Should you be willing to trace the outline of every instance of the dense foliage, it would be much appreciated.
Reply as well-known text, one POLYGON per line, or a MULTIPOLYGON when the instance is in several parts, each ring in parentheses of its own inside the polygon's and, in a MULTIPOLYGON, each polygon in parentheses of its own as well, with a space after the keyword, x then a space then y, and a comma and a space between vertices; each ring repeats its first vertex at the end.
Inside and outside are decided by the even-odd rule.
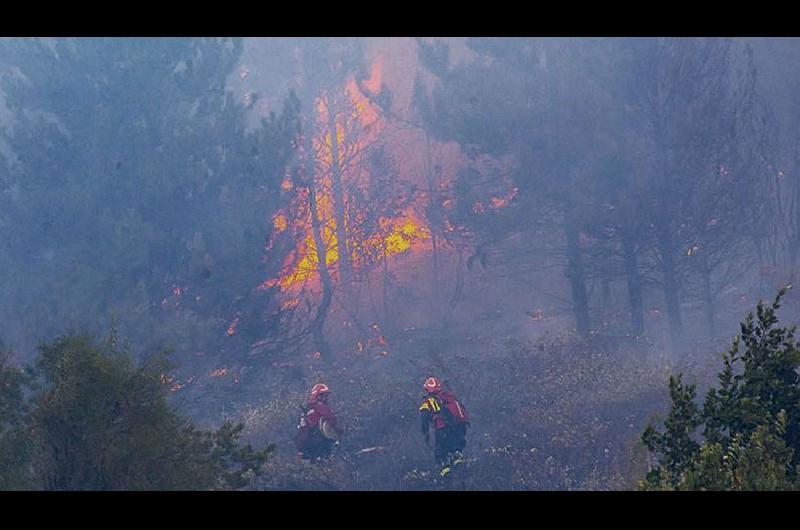
POLYGON ((2 428, 0 432, 0 473, 2 489, 89 490, 188 490, 239 489, 247 486, 261 472, 272 446, 257 450, 238 442, 244 425, 227 423, 212 431, 201 430, 168 404, 169 386, 164 378, 169 368, 165 353, 152 356, 136 367, 125 347, 118 345, 114 329, 106 341, 98 341, 87 334, 71 334, 42 345, 31 379, 24 381, 22 373, 10 366, 0 365, 2 428), (28 383, 29 397, 25 397, 23 389, 28 383))
POLYGON ((695 385, 683 383, 681 376, 671 377, 669 383, 672 406, 661 431, 649 425, 641 438, 657 462, 640 486, 646 489, 735 490, 774 490, 795 489, 798 484, 797 464, 800 453, 800 400, 800 351, 794 338, 795 327, 779 327, 776 314, 784 288, 771 305, 758 304, 755 316, 751 312, 741 326, 741 330, 731 349, 723 355, 723 368, 718 375, 718 386, 708 389, 702 409, 695 402, 695 385), (702 437, 698 437, 696 430, 704 425, 702 437))
POLYGON ((280 312, 273 302, 273 291, 256 289, 281 264, 286 253, 280 244, 264 252, 273 227, 269 220, 284 199, 280 185, 293 154, 293 143, 298 131, 298 101, 289 96, 283 108, 248 127, 249 107, 227 89, 227 80, 237 66, 242 48, 242 39, 196 39, 68 38, 64 39, 5 39, 0 42, 0 87, 10 118, 4 125, 3 139, 9 154, 0 170, 0 262, 5 280, 0 286, 2 334, 25 354, 32 350, 38 337, 51 337, 63 331, 63 324, 91 329, 116 313, 126 334, 152 348, 170 342, 182 364, 187 354, 212 348, 220 353, 206 361, 212 366, 231 354, 223 346, 280 335, 280 312), (227 326, 239 316, 239 337, 225 342, 227 326))
POLYGON ((31 376, 13 364, 11 351, 3 349, 0 343, 0 490, 11 489, 18 489, 30 487, 32 483, 28 467, 30 455, 30 445, 27 441, 24 425, 25 416, 28 411, 25 400, 25 391, 31 376))

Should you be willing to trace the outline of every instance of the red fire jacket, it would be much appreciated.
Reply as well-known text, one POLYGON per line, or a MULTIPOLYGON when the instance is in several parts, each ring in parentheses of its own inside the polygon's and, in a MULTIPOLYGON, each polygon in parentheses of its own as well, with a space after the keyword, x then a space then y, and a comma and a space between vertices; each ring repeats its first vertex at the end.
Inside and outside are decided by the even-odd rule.
POLYGON ((338 430, 338 426, 336 418, 329 406, 323 402, 318 400, 313 402, 309 402, 309 408, 306 414, 306 419, 307 425, 311 428, 316 428, 322 419, 326 420, 333 428, 338 430))

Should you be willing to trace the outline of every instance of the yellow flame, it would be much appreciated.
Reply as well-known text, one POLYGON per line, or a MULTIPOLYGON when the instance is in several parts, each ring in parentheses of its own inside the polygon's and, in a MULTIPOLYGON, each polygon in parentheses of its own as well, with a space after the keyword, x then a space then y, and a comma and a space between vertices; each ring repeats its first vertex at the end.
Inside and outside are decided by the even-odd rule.
MULTIPOLYGON (((317 122, 320 134, 311 138, 322 174, 315 175, 317 204, 325 262, 330 268, 340 260, 330 176, 324 173, 331 167, 334 157, 332 134, 336 134, 339 160, 350 160, 343 177, 356 186, 367 176, 364 163, 353 163, 354 153, 363 152, 363 147, 376 140, 384 124, 380 109, 372 103, 362 90, 377 95, 382 87, 382 63, 380 58, 373 63, 369 78, 359 83, 352 76, 346 81, 345 89, 350 105, 337 105, 336 109, 329 108, 332 94, 324 94, 316 100, 317 122), (332 125, 328 113, 334 110, 337 112, 332 125)), ((348 235, 348 247, 352 249, 351 261, 354 267, 363 266, 367 262, 408 251, 415 243, 430 238, 430 231, 415 216, 410 208, 393 219, 380 218, 378 233, 355 236, 349 225, 358 225, 358 214, 345 219, 345 231, 348 235), (350 240, 351 234, 360 241, 350 240), (361 256, 369 257, 361 263, 361 256)), ((310 212, 304 218, 294 221, 304 236, 297 244, 296 249, 284 265, 284 269, 279 278, 267 280, 258 289, 266 289, 277 285, 283 290, 318 277, 319 255, 310 220, 310 212)), ((286 213, 281 213, 272 218, 277 234, 287 229, 289 224, 286 213)), ((298 199, 300 204, 307 199, 298 188, 298 199)), ((291 183, 286 179, 282 187, 289 190, 291 183)), ((330 270, 335 275, 335 267, 330 270)))
POLYGON ((395 255, 407 251, 415 240, 426 239, 430 235, 429 231, 410 217, 402 219, 402 223, 394 227, 393 231, 385 238, 384 245, 387 255, 395 255))

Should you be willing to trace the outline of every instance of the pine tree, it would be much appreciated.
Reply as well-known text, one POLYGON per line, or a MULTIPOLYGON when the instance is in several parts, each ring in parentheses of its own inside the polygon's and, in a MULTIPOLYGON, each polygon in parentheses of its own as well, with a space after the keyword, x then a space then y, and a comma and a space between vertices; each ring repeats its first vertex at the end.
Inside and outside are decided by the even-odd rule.
POLYGON ((644 489, 696 489, 783 490, 797 488, 797 469, 800 446, 798 435, 800 428, 800 376, 800 352, 794 339, 795 327, 779 327, 776 313, 788 287, 780 291, 771 306, 759 301, 755 314, 750 313, 741 325, 740 334, 734 340, 731 350, 723 355, 723 367, 718 376, 719 386, 708 391, 701 412, 694 402, 694 385, 684 386, 680 383, 681 376, 670 378, 671 409, 662 434, 649 425, 641 438, 648 449, 657 456, 658 466, 651 470, 641 484, 644 489), (704 425, 702 442, 695 441, 695 431, 700 425, 704 425))
POLYGON ((5 349, 0 341, 0 490, 27 489, 33 487, 33 478, 29 469, 31 453, 28 435, 25 425, 25 416, 28 410, 24 397, 30 381, 29 374, 12 364, 12 352, 5 349))
POLYGON ((272 446, 258 450, 240 444, 243 425, 226 423, 214 431, 204 431, 174 411, 167 402, 169 363, 165 353, 152 356, 136 367, 125 349, 117 346, 113 340, 99 342, 90 335, 71 334, 42 345, 35 371, 40 389, 33 398, 30 425, 34 450, 33 465, 38 486, 47 490, 186 490, 239 489, 247 486, 253 478, 259 475, 272 446))

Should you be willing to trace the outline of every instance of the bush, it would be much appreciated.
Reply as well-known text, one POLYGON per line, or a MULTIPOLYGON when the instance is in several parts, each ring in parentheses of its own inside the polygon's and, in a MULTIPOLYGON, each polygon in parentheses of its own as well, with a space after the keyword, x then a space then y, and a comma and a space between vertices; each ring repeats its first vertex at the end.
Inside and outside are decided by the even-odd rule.
POLYGON ((19 489, 28 489, 32 487, 34 481, 30 472, 30 445, 27 441, 27 434, 24 421, 27 410, 24 395, 26 388, 29 383, 29 376, 25 372, 11 364, 12 354, 10 350, 4 350, 0 344, 0 490, 19 489))
MULTIPOLYGON (((30 409, 22 416, 3 416, 3 422, 25 423, 25 429, 16 428, 18 442, 24 435, 32 470, 31 486, 49 490, 188 490, 239 489, 247 486, 262 470, 271 446, 259 451, 239 443, 243 426, 226 423, 214 431, 203 431, 174 411, 167 402, 169 365, 166 352, 151 357, 136 367, 124 348, 119 347, 114 328, 106 341, 99 342, 87 334, 71 334, 40 346, 40 355, 33 370, 35 390, 29 401, 30 409)), ((0 405, 4 412, 10 398, 16 407, 24 402, 17 382, 16 387, 6 387, 0 405)), ((8 459, 18 454, 13 448, 0 445, 0 465, 6 466, 8 459)), ((0 365, 3 381, 17 375, 0 365)), ((4 488, 24 487, 24 483, 3 481, 4 488)))
POLYGON ((733 490, 784 490, 797 488, 797 468, 800 451, 800 377, 797 370, 800 365, 800 353, 794 339, 795 328, 779 327, 776 313, 780 306, 780 300, 789 288, 783 288, 769 307, 759 302, 755 316, 751 312, 742 324, 739 336, 735 338, 731 350, 723 355, 723 369, 718 375, 719 387, 709 389, 701 411, 695 403, 695 385, 683 385, 680 375, 670 379, 671 409, 662 433, 649 425, 641 439, 658 461, 639 486, 644 489, 733 490), (702 424, 704 428, 702 438, 695 433, 702 424))

